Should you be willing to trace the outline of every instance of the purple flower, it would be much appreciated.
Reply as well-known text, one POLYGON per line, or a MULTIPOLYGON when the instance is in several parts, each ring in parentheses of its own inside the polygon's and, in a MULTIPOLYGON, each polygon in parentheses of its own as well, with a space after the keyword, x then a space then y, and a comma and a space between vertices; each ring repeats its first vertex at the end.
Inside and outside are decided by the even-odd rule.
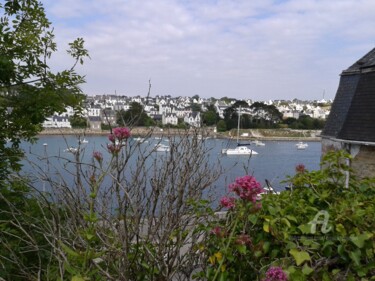
POLYGON ((226 208, 231 209, 235 207, 235 198, 229 197, 222 197, 220 201, 221 206, 226 208))
POLYGON ((288 278, 287 274, 283 271, 281 267, 270 267, 266 273, 266 278, 262 281, 287 281, 288 279, 288 278))
POLYGON ((100 163, 103 159, 102 153, 98 151, 94 151, 93 154, 94 159, 95 159, 100 163))
POLYGON ((252 242, 250 236, 246 234, 241 234, 236 237, 235 243, 239 245, 247 245, 251 246, 252 244, 252 242))
POLYGON ((296 172, 298 173, 302 173, 306 172, 306 169, 304 164, 298 164, 295 168, 296 172))
POLYGON ((246 175, 246 176, 239 178, 236 179, 234 183, 230 184, 229 189, 233 192, 237 194, 241 199, 255 203, 257 201, 258 195, 262 193, 264 191, 259 182, 256 181, 255 177, 246 175))
POLYGON ((113 132, 115 136, 119 141, 129 138, 131 135, 129 128, 123 127, 117 127, 119 128, 115 128, 114 127, 113 132))
POLYGON ((115 142, 116 139, 114 134, 112 134, 108 135, 109 142, 110 140, 112 143, 116 143, 115 142))
POLYGON ((107 147, 108 151, 112 154, 119 154, 117 153, 121 150, 121 146, 120 145, 108 144, 107 147))
POLYGON ((224 237, 225 235, 224 231, 223 230, 220 226, 215 226, 215 227, 211 229, 210 233, 218 237, 224 237))

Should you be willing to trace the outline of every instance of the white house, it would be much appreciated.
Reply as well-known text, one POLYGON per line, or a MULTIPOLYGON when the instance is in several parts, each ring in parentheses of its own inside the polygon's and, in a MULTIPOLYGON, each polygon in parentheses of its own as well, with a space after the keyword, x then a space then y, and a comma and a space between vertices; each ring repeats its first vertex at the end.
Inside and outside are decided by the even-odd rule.
POLYGON ((162 124, 165 125, 169 124, 174 125, 178 125, 178 118, 176 114, 171 113, 169 114, 163 114, 162 117, 162 124))
POLYGON ((184 122, 190 125, 191 126, 196 127, 200 127, 201 125, 201 119, 200 112, 194 112, 184 117, 184 122))
POLYGON ((46 118, 48 119, 43 122, 43 127, 46 128, 71 128, 71 125, 68 116, 61 116, 53 115, 52 117, 46 118))

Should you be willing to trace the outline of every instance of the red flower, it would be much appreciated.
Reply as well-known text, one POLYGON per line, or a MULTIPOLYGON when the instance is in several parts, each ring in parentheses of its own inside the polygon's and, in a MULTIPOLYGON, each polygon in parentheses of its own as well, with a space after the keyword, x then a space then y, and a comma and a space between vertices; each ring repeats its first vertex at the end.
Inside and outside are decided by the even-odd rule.
POLYGON ((115 128, 114 127, 113 132, 115 136, 119 141, 129 138, 131 135, 129 128, 123 127, 117 127, 119 128, 115 128))
POLYGON ((302 173, 306 172, 306 169, 304 164, 298 164, 295 168, 296 172, 298 173, 302 173))
POLYGON ((226 208, 231 209, 235 207, 235 198, 229 197, 222 197, 220 201, 221 206, 226 208))
POLYGON ((246 175, 246 176, 239 178, 236 179, 235 182, 229 185, 229 189, 233 192, 237 194, 241 199, 255 203, 257 200, 258 195, 262 193, 264 191, 259 182, 256 181, 255 177, 246 175))

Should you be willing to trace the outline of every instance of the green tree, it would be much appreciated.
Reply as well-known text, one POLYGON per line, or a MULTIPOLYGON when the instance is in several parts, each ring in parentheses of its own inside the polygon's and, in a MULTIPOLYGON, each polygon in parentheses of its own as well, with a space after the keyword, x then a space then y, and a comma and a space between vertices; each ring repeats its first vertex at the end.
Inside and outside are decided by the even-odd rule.
POLYGON ((224 120, 219 120, 217 124, 217 128, 218 132, 225 132, 227 130, 226 123, 224 120))
POLYGON ((41 218, 46 218, 51 214, 41 209, 38 200, 30 187, 30 181, 26 178, 18 178, 14 172, 21 168, 19 161, 24 153, 19 149, 19 145, 22 140, 33 141, 38 133, 42 128, 41 124, 46 118, 56 112, 63 113, 68 105, 78 109, 84 97, 79 87, 84 81, 84 77, 75 72, 75 68, 78 63, 82 64, 84 58, 88 56, 83 39, 79 38, 69 44, 68 54, 73 58, 70 68, 59 72, 52 72, 48 66, 50 57, 57 49, 51 25, 47 18, 41 3, 36 0, 6 0, 0 2, 0 153, 0 239, 2 246, 0 250, 0 277, 9 280, 47 280, 46 275, 51 264, 53 250, 40 229, 41 218))
MULTIPOLYGON (((234 129, 232 128, 237 128, 238 124, 238 111, 240 107, 243 108, 247 108, 250 106, 244 101, 236 101, 233 105, 229 107, 224 110, 224 118, 226 125, 226 129, 229 130, 234 129)), ((241 128, 246 128, 242 126, 241 126, 241 128)), ((241 125, 243 125, 242 122, 241 125)))
POLYGON ((207 111, 203 113, 202 116, 203 123, 208 126, 210 126, 215 125, 218 119, 217 113, 212 111, 207 111))
POLYGON ((79 116, 73 116, 69 118, 69 120, 71 124, 72 128, 87 128, 87 119, 85 117, 79 116))
POLYGON ((202 113, 202 119, 204 124, 208 126, 211 126, 216 124, 220 119, 220 117, 214 105, 211 104, 207 106, 207 111, 202 113))
POLYGON ((117 113, 117 124, 121 126, 150 126, 154 124, 154 123, 150 117, 144 112, 144 108, 143 107, 140 103, 136 102, 132 102, 130 105, 130 109, 126 111, 122 110, 117 113))
POLYGON ((253 111, 254 115, 254 119, 255 121, 258 125, 258 127, 273 127, 281 121, 283 115, 279 111, 274 105, 268 105, 264 103, 260 102, 254 102, 250 107, 253 111))
POLYGON ((50 70, 48 63, 51 56, 57 49, 51 25, 45 14, 42 4, 36 0, 7 0, 0 3, 0 11, 1 15, 0 24, 0 125, 1 129, 0 136, 0 178, 4 178, 10 171, 19 169, 18 161, 22 155, 19 146, 22 139, 31 141, 42 128, 41 123, 49 116, 55 112, 62 113, 68 105, 77 108, 84 97, 79 87, 84 81, 84 77, 75 73, 75 67, 78 63, 82 64, 84 58, 89 56, 84 46, 84 40, 79 38, 69 44, 70 48, 67 52, 73 57, 72 66, 66 70, 54 73, 50 70), (11 139, 10 145, 6 145, 5 139, 11 139))

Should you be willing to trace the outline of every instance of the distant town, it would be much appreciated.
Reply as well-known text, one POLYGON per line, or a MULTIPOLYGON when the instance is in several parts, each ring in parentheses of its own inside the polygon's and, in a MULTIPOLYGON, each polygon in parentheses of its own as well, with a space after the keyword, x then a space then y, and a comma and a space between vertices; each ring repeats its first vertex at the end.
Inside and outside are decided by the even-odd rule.
POLYGON ((77 115, 73 108, 67 107, 65 112, 51 116, 43 123, 43 128, 69 128, 84 127, 94 130, 102 130, 110 126, 118 126, 135 119, 136 115, 143 114, 142 120, 138 119, 139 126, 172 126, 176 127, 191 126, 195 127, 208 126, 219 126, 223 132, 234 127, 239 113, 243 116, 244 128, 273 127, 282 125, 297 129, 320 129, 323 125, 330 112, 332 100, 316 100, 312 101, 292 100, 272 100, 265 102, 254 101, 250 99, 244 100, 238 100, 226 97, 218 99, 212 98, 205 99, 197 95, 190 97, 171 97, 170 95, 150 97, 136 96, 132 97, 113 95, 86 96, 83 105, 83 110, 77 115), (312 125, 308 125, 303 120, 309 120, 312 125))

